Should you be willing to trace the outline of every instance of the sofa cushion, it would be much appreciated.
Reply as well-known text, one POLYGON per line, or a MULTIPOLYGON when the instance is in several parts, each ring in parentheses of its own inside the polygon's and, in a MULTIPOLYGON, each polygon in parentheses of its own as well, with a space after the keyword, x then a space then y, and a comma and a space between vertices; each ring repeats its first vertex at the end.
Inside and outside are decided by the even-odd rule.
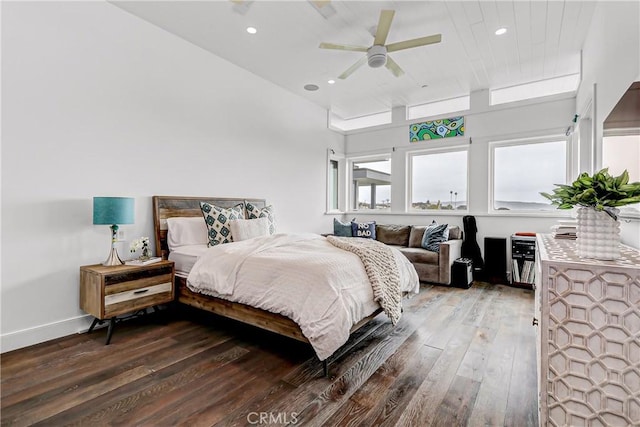
POLYGON ((428 251, 424 249, 420 248, 413 248, 410 247, 406 248, 399 248, 400 252, 404 254, 410 262, 415 263, 429 264, 433 264, 437 265, 439 261, 439 254, 435 252, 428 251))
POLYGON ((411 229, 409 239, 408 247, 413 248, 421 248, 421 244, 426 226, 411 226, 411 229))
POLYGON ((411 228, 410 226, 394 225, 386 225, 376 224, 376 239, 381 242, 389 245, 408 246, 410 232, 411 228))
POLYGON ((462 231, 459 226, 450 226, 449 229, 449 240, 458 239, 462 239, 462 231))

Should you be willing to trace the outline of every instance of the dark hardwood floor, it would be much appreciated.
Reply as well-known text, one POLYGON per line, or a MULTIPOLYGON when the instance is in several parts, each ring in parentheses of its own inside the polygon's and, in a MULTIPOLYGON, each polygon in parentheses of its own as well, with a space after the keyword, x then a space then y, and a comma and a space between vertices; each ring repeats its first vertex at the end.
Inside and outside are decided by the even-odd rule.
POLYGON ((1 355, 1 425, 139 425, 162 426, 174 425, 205 426, 213 425, 406 426, 537 426, 535 331, 531 324, 533 313, 533 291, 476 282, 469 290, 424 285, 420 294, 406 302, 402 319, 394 329, 383 313, 369 325, 355 333, 331 361, 329 378, 322 377, 322 366, 307 345, 198 311, 165 312, 117 324, 110 346, 104 346, 106 329, 62 338, 1 355))

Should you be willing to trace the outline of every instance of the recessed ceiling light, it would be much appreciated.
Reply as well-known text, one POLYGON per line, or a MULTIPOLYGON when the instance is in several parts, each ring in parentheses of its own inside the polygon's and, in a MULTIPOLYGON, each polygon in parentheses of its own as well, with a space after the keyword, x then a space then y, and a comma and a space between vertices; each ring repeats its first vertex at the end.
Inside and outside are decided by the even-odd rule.
POLYGON ((335 84, 335 80, 331 79, 326 82, 331 85, 335 84))
POLYGON ((257 33, 257 29, 254 27, 247 27, 246 30, 249 34, 255 34, 257 33))
POLYGON ((495 34, 498 35, 502 35, 506 33, 507 31, 507 29, 503 27, 504 28, 500 28, 495 31, 495 34))
POLYGON ((306 84, 304 87, 305 90, 310 91, 315 91, 319 89, 319 86, 318 86, 314 84, 306 84))

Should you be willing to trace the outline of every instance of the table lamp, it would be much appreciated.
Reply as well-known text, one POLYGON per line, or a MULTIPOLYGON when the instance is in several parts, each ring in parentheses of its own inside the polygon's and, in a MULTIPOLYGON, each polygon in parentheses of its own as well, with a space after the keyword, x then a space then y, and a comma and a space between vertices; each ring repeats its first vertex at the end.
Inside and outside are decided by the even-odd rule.
POLYGON ((100 225, 110 225, 112 234, 111 249, 108 257, 101 265, 110 266, 121 265, 125 263, 119 257, 115 245, 117 238, 118 224, 134 224, 134 199, 122 197, 93 197, 93 224, 100 225))

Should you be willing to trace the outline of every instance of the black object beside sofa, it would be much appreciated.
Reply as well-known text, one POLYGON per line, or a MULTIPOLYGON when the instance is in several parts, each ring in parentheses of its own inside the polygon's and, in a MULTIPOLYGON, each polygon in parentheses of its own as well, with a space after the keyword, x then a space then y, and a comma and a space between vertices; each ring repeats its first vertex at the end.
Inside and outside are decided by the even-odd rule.
POLYGON ((463 234, 461 229, 457 226, 449 226, 449 240, 439 243, 439 252, 428 251, 421 246, 426 226, 404 225, 394 225, 376 224, 376 240, 399 249, 409 260, 414 266, 418 274, 420 281, 445 285, 451 285, 451 267, 456 259, 461 257, 462 240, 463 234))

